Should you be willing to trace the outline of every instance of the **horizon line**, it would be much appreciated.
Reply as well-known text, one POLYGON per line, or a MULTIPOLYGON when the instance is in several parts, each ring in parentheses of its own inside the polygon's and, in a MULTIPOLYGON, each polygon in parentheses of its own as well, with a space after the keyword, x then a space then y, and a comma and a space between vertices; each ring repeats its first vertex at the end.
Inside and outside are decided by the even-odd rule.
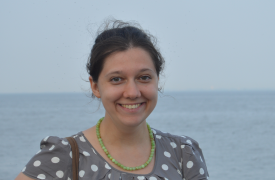
MULTIPOLYGON (((158 92, 162 94, 167 92, 170 93, 175 92, 173 93, 184 92, 275 92, 275 89, 188 89, 190 90, 187 89, 183 90, 164 90, 160 92, 158 92)), ((65 92, 3 92, 1 93, 0 91, 0 95, 12 95, 35 94, 91 94, 91 92, 77 91, 79 92, 67 91, 69 92, 63 91, 65 92)))

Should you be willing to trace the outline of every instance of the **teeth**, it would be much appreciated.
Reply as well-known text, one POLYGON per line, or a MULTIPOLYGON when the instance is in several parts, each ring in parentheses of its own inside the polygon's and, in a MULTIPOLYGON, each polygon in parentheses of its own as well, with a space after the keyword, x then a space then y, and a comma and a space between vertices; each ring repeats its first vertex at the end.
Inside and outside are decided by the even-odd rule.
POLYGON ((124 107, 128 109, 134 109, 140 106, 142 104, 135 104, 133 105, 121 105, 124 107))

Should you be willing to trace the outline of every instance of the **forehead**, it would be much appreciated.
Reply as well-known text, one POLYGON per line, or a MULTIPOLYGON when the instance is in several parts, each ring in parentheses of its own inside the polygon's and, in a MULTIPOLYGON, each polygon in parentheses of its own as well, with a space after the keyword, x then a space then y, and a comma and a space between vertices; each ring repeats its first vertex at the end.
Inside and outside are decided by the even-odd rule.
POLYGON ((129 50, 116 52, 107 57, 105 60, 101 74, 107 74, 114 71, 118 71, 124 73, 133 73, 141 71, 145 69, 148 69, 156 73, 155 67, 152 59, 149 53, 143 49, 141 48, 130 48, 129 50))

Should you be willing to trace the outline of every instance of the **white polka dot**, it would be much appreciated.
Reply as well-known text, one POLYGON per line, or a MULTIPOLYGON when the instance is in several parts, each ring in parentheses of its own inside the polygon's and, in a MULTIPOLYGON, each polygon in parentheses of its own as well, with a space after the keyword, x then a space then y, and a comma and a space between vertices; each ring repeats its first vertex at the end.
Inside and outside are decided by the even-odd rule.
POLYGON ((171 154, 169 152, 165 151, 164 154, 165 156, 170 158, 171 156, 171 154))
POLYGON ((69 154, 70 156, 72 159, 72 152, 71 150, 69 154))
POLYGON ((182 179, 185 180, 185 178, 182 179))
POLYGON ((77 136, 79 135, 75 135, 75 136, 72 137, 74 138, 79 137, 77 136))
POLYGON ((99 168, 95 165, 91 165, 91 167, 92 171, 96 172, 98 169, 99 168))
POLYGON ((181 175, 181 173, 177 168, 177 172, 181 175))
POLYGON ((41 151, 40 149, 36 154, 40 153, 41 151))
POLYGON ((156 133, 156 132, 153 128, 152 131, 155 135, 156 133))
POLYGON ((61 160, 57 157, 54 157, 51 159, 52 163, 57 163, 61 160))
POLYGON ((168 166, 165 164, 163 164, 162 167, 163 170, 168 170, 168 166))
POLYGON ((200 174, 203 175, 204 173, 204 169, 202 168, 200 168, 200 174))
POLYGON ((90 154, 88 152, 84 151, 83 150, 83 154, 86 156, 90 156, 90 154))
POLYGON ((173 142, 170 143, 173 148, 176 148, 178 146, 173 142))
POLYGON ((111 167, 105 162, 106 163, 105 166, 106 169, 111 169, 111 167))
POLYGON ((181 162, 180 161, 179 163, 180 169, 182 166, 181 162))
POLYGON ((92 148, 91 148, 95 154, 96 154, 95 150, 92 148))
POLYGON ((181 137, 186 138, 185 136, 181 136, 181 137))
POLYGON ((82 170, 79 172, 79 176, 82 177, 84 176, 85 172, 86 171, 82 170))
POLYGON ((189 140, 185 141, 190 144, 191 144, 193 143, 189 140))
POLYGON ((156 138, 161 139, 161 136, 160 135, 156 135, 156 138))
POLYGON ((26 169, 26 168, 25 166, 22 170, 23 173, 26 169))
POLYGON ((189 168, 193 167, 193 162, 192 161, 188 161, 187 166, 187 168, 189 168))
POLYGON ((40 174, 36 177, 39 179, 45 179, 47 177, 43 174, 40 174))
POLYGON ((41 161, 38 160, 36 161, 32 164, 36 167, 40 166, 41 165, 41 161))
POLYGON ((86 142, 85 138, 82 136, 78 138, 83 142, 86 142))
POLYGON ((60 178, 62 178, 64 175, 63 171, 60 170, 56 172, 56 176, 60 178))
POLYGON ((182 150, 185 146, 186 145, 181 145, 182 150))
POLYGON ((200 159, 203 163, 203 161, 201 157, 200 155, 200 159))
POLYGON ((44 138, 44 141, 47 141, 50 136, 48 136, 44 138))
POLYGON ((64 145, 68 145, 68 142, 64 140, 62 140, 62 144, 64 145))
POLYGON ((69 176, 67 180, 71 180, 69 176))
POLYGON ((165 180, 170 180, 166 178, 165 178, 165 180))
POLYGON ((138 176, 137 179, 140 180, 145 180, 144 176, 138 176))
POLYGON ((157 180, 157 178, 155 177, 150 177, 149 180, 157 180))
POLYGON ((50 149, 49 148, 50 151, 54 149, 55 145, 52 145, 50 149))

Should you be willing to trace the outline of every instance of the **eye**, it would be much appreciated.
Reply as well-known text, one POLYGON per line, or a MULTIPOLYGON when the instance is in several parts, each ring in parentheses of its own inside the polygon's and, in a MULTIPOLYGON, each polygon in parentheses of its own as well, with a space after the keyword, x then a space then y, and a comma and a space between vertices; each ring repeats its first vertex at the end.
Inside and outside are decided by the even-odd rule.
POLYGON ((149 76, 142 76, 141 75, 140 80, 144 81, 148 81, 152 78, 149 76))
POLYGON ((110 80, 113 82, 119 82, 123 79, 119 77, 115 77, 110 80))

